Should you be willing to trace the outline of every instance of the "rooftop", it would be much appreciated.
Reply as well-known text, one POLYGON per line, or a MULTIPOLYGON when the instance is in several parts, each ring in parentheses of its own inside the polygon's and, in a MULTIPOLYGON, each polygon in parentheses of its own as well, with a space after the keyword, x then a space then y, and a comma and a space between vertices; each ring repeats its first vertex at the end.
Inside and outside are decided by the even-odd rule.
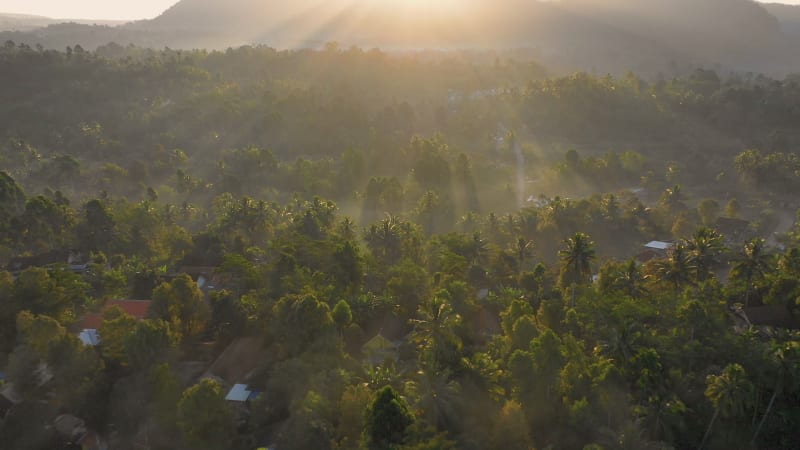
POLYGON ((84 345, 94 347, 98 346, 100 343, 100 338, 99 334, 96 329, 85 329, 81 331, 78 337, 84 345))
POLYGON ((100 313, 87 313, 81 321, 81 328, 85 330, 95 330, 99 329, 103 319, 103 313, 112 307, 117 306, 127 314, 139 320, 146 319, 151 304, 151 300, 116 300, 106 302, 100 313))
POLYGON ((668 250, 674 246, 674 244, 672 243, 660 241, 651 241, 644 246, 647 248, 659 250, 668 250))
POLYGON ((235 384, 226 396, 224 400, 228 401, 241 402, 245 402, 253 400, 257 398, 261 393, 256 391, 251 391, 247 385, 243 384, 235 384))

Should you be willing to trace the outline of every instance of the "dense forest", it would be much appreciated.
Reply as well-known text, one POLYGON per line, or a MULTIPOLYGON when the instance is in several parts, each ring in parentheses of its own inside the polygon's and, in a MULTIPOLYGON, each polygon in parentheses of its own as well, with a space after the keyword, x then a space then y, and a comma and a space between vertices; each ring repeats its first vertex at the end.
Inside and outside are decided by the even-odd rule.
POLYGON ((793 449, 800 440, 800 226, 797 219, 800 174, 800 75, 780 78, 699 68, 676 78, 584 74, 557 76, 531 60, 486 52, 389 53, 328 44, 321 50, 278 51, 264 46, 221 51, 152 50, 108 44, 90 52, 78 46, 58 51, 9 42, 0 47, 0 415, 0 445, 3 449, 102 448, 125 449, 793 449))

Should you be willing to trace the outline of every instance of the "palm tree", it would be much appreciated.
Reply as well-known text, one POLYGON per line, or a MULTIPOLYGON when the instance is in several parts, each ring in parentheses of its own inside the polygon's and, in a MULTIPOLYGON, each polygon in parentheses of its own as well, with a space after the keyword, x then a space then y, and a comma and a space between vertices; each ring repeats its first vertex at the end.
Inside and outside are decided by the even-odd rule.
POLYGON ((488 244, 484 239, 480 232, 474 232, 471 240, 466 246, 464 255, 467 259, 470 265, 473 266, 485 262, 485 258, 488 252, 488 244))
POLYGON ((773 394, 763 415, 755 431, 751 441, 751 446, 755 447, 756 440, 771 411, 777 397, 788 389, 797 389, 797 384, 800 379, 800 344, 794 342, 792 343, 786 343, 773 349, 770 355, 773 363, 775 384, 773 390, 773 394))
POLYGON ((684 244, 678 244, 671 249, 667 259, 656 261, 654 265, 655 274, 659 280, 670 283, 674 289, 674 294, 677 299, 681 286, 691 282, 691 275, 693 267, 690 259, 689 252, 684 244))
POLYGON ((685 209, 683 202, 685 198, 682 189, 680 185, 675 185, 674 187, 666 189, 662 195, 661 199, 661 203, 668 208, 669 211, 675 211, 681 209, 685 209))
POLYGON ((644 286, 645 278, 640 267, 635 260, 631 259, 625 264, 623 268, 616 273, 614 283, 620 290, 633 299, 637 299, 647 294, 647 290, 644 286))
POLYGON ((753 385, 747 378, 744 368, 738 364, 731 364, 725 367, 721 375, 709 375, 706 382, 707 386, 705 395, 715 407, 714 414, 705 433, 698 450, 703 448, 711 432, 713 425, 719 416, 728 417, 734 417, 741 416, 752 401, 753 385))
POLYGON ((691 240, 686 242, 686 246, 689 253, 689 261, 695 270, 695 278, 697 282, 701 282, 706 281, 711 274, 712 270, 720 264, 720 257, 724 249, 723 238, 717 231, 704 227, 696 231, 691 240))
POLYGON ((425 416, 428 422, 441 430, 452 429, 462 417, 461 410, 463 403, 461 396, 461 385, 453 379, 447 370, 441 371, 429 366, 425 366, 418 372, 415 380, 408 383, 406 389, 411 398, 416 398, 416 404, 425 416))
POLYGON ((454 349, 458 349, 460 345, 460 340, 454 331, 455 328, 460 321, 460 316, 456 314, 449 303, 443 299, 436 297, 432 301, 422 303, 417 311, 418 319, 410 320, 414 327, 412 338, 422 350, 421 355, 426 354, 434 366, 439 367, 445 365, 449 361, 455 360, 455 355, 450 354, 454 349))
POLYGON ((398 221, 392 216, 387 214, 387 217, 378 224, 373 224, 367 231, 365 235, 365 240, 368 246, 374 255, 384 259, 391 263, 396 262, 401 253, 401 244, 402 239, 400 233, 398 221))
POLYGON ((522 272, 525 262, 531 257, 534 245, 532 241, 529 241, 522 237, 519 237, 517 241, 515 249, 518 262, 519 271, 522 272))
POLYGON ((753 285, 757 281, 763 278, 769 268, 770 260, 770 256, 767 252, 766 243, 764 239, 759 238, 748 241, 744 246, 743 253, 737 260, 731 271, 731 277, 738 279, 742 279, 746 282, 745 307, 749 306, 749 300, 753 285))
POLYGON ((592 274, 591 265, 596 256, 594 244, 588 235, 579 232, 569 239, 565 240, 566 248, 560 251, 559 254, 561 261, 562 285, 567 284, 564 282, 569 282, 572 287, 572 306, 575 302, 575 288, 577 284, 584 284, 589 282, 592 274))

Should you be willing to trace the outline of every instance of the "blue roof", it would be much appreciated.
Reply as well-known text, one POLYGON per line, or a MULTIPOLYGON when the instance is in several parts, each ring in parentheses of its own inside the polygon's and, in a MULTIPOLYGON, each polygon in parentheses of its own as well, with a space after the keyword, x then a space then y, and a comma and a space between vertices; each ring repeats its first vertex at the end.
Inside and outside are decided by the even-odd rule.
POLYGON ((248 401, 252 393, 252 392, 248 390, 248 386, 244 384, 235 384, 229 392, 225 398, 225 400, 230 401, 243 402, 248 401))
POLYGON ((84 329, 78 336, 81 341, 84 345, 88 346, 97 347, 100 343, 100 337, 98 331, 94 329, 84 329))
POLYGON ((5 380, 6 378, 6 376, 5 372, 1 372, 0 370, 0 380, 5 380))

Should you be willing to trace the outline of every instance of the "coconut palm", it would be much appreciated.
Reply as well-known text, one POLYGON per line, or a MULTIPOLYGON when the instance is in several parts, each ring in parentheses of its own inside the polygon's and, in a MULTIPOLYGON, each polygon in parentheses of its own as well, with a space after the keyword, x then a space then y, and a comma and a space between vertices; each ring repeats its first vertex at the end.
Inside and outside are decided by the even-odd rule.
POLYGON ((523 237, 519 237, 516 244, 515 250, 518 262, 519 271, 522 271, 526 261, 532 256, 533 250, 534 245, 532 241, 527 240, 523 237))
POLYGON ((714 413, 698 450, 702 449, 711 433, 714 424, 718 417, 733 417, 742 416, 747 408, 751 405, 754 387, 748 379, 744 368, 738 364, 731 364, 725 367, 721 375, 709 375, 706 382, 707 386, 705 395, 715 408, 714 413))
POLYGON ((745 302, 745 306, 748 307, 750 297, 754 283, 764 278, 765 275, 769 268, 771 256, 768 254, 765 240, 761 239, 754 239, 747 242, 744 246, 743 253, 736 261, 732 269, 731 274, 731 278, 742 280, 746 283, 745 302))
POLYGON ((638 299, 647 294, 647 290, 644 286, 645 278, 640 266, 632 258, 619 270, 615 274, 614 285, 628 296, 634 299, 638 299))
POLYGON ((670 211, 675 211, 685 209, 685 205, 683 202, 685 198, 683 191, 680 185, 676 185, 672 187, 665 190, 660 200, 662 204, 670 211))
POLYGON ((686 246, 689 253, 689 261, 695 271, 695 278, 697 282, 702 282, 707 280, 710 276, 712 272, 720 263, 720 257, 724 251, 723 237, 715 230, 703 227, 696 231, 691 239, 686 242, 686 246))
POLYGON ((412 338, 422 350, 421 354, 427 356, 432 364, 437 367, 446 366, 448 361, 454 361, 458 355, 453 355, 452 352, 457 351, 460 345, 460 340, 454 330, 460 321, 460 316, 454 311, 449 303, 444 299, 437 297, 430 301, 422 303, 417 312, 418 318, 410 321, 414 326, 412 338))
POLYGON ((777 397, 788 390, 797 389, 798 382, 800 382, 800 345, 796 342, 791 342, 774 347, 770 355, 772 360, 774 383, 773 394, 763 415, 755 431, 750 444, 755 448, 755 444, 759 434, 771 412, 777 397))
POLYGON ((588 235, 579 232, 569 239, 565 240, 566 248, 560 251, 559 254, 561 261, 561 282, 562 286, 571 284, 572 289, 571 298, 571 304, 575 305, 575 289, 576 285, 590 282, 592 273, 591 264, 596 256, 594 243, 588 235))
POLYGON ((676 299, 682 286, 691 283, 691 275, 693 271, 693 267, 690 258, 689 252, 684 244, 678 244, 672 248, 667 258, 662 260, 656 261, 654 265, 654 271, 657 278, 672 285, 674 290, 674 294, 676 299))

